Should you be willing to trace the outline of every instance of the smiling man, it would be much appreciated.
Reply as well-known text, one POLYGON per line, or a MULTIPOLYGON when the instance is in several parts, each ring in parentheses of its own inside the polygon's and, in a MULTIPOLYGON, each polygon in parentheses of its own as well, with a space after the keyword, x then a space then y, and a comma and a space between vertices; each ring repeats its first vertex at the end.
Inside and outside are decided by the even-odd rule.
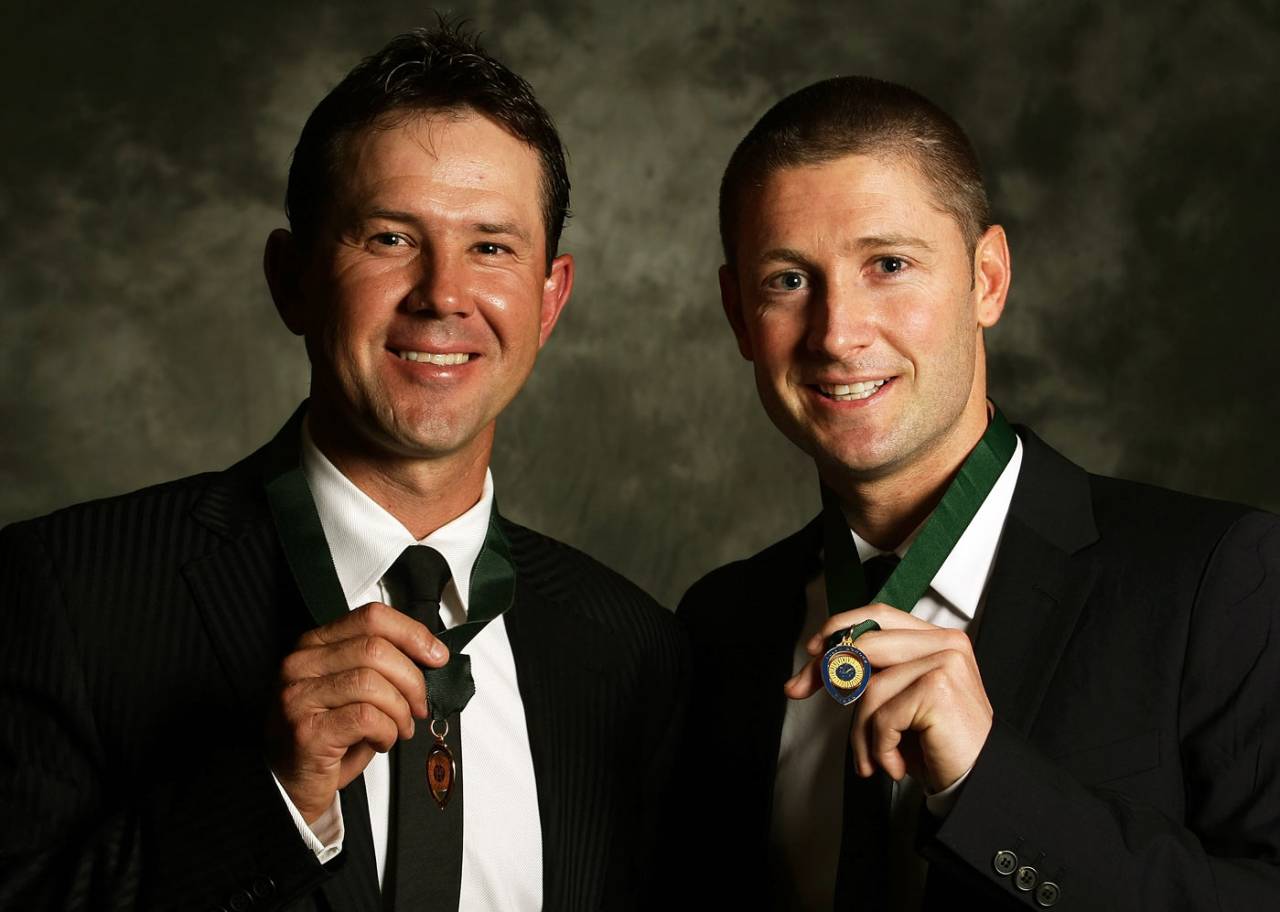
POLYGON ((311 396, 270 444, 233 467, 17 524, 0 532, 0 707, 0 786, 8 823, 0 840, 0 904, 6 908, 583 909, 639 907, 655 883, 657 836, 682 714, 686 648, 673 618, 639 590, 586 556, 500 516, 488 467, 498 417, 524 384, 573 289, 573 258, 557 251, 570 188, 559 136, 527 84, 453 28, 402 35, 350 73, 309 116, 290 167, 287 207, 291 229, 272 232, 264 255, 267 280, 284 324, 304 338, 311 363, 311 396))
POLYGON ((1280 716, 1272 710, 1280 674, 1280 522, 1269 514, 1085 473, 1022 427, 1012 428, 988 398, 984 333, 1000 319, 1012 275, 1005 232, 992 222, 976 158, 960 127, 930 102, 906 88, 856 76, 817 83, 777 103, 732 154, 721 189, 721 299, 769 417, 816 465, 824 510, 809 526, 749 559, 715 570, 691 589, 678 610, 693 638, 696 670, 687 781, 697 803, 690 835, 713 875, 703 901, 811 910, 955 908, 1206 909, 1270 907, 1280 898, 1280 716))

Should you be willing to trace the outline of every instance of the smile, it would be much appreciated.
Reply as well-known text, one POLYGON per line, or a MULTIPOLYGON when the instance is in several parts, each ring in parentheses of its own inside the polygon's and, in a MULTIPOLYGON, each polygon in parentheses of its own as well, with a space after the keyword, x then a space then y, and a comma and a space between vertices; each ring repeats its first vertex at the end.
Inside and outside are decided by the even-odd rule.
POLYGON ((837 401, 855 401, 869 398, 882 388, 886 384, 890 382, 895 378, 889 378, 858 382, 850 384, 837 384, 833 385, 817 384, 816 388, 824 397, 837 401))
POLYGON ((470 360, 471 353, 441 353, 410 351, 396 351, 395 353, 400 359, 423 363, 445 366, 463 364, 470 360))

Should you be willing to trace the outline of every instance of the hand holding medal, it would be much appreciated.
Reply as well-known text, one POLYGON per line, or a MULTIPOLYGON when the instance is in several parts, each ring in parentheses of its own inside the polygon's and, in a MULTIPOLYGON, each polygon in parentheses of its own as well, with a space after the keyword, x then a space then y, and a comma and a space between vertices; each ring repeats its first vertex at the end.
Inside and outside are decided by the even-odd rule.
MULTIPOLYGON (((800 700, 824 688, 841 705, 856 704, 851 736, 859 773, 868 777, 878 765, 896 780, 909 773, 935 793, 952 784, 972 766, 991 728, 992 714, 968 637, 963 632, 933 626, 910 615, 999 477, 1016 448, 1016 436, 999 411, 994 409, 986 432, 961 467, 900 563, 889 554, 884 577, 872 580, 860 560, 847 521, 833 492, 823 486, 823 569, 828 608, 832 616, 806 647, 814 658, 784 686, 788 697, 800 700)), ((886 557, 869 559, 867 567, 886 557)))
POLYGON ((387 752, 397 741, 412 738, 418 720, 428 719, 427 695, 421 668, 445 665, 450 651, 423 625, 384 603, 371 603, 304 633, 282 664, 277 690, 268 715, 266 746, 270 768, 306 821, 311 824, 331 805, 335 793, 362 773, 376 752, 387 752))
POLYGON ((896 780, 909 773, 931 792, 942 791, 972 767, 990 731, 993 715, 968 638, 962 631, 936 627, 882 603, 830 617, 822 632, 806 644, 812 660, 786 684, 786 695, 801 700, 824 688, 821 678, 824 639, 873 621, 878 627, 858 636, 856 650, 865 657, 870 669, 864 678, 854 708, 850 737, 859 774, 869 776, 879 767, 896 780))

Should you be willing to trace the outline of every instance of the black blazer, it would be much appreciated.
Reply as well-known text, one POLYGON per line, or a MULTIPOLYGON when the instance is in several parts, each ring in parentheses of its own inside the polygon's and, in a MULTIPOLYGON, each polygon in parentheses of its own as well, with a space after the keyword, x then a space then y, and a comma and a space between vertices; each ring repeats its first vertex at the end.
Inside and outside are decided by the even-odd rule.
MULTIPOLYGON (((931 862, 924 908, 951 909, 959 898, 977 899, 986 908, 1036 908, 1035 891, 1021 892, 993 866, 997 852, 1008 849, 1060 889, 1056 910, 1280 909, 1280 517, 1083 472, 1023 428, 1024 457, 974 647, 996 724, 953 809, 940 825, 922 813, 921 851, 931 862)), ((694 641, 695 680, 690 717, 690 787, 704 797, 690 829, 717 877, 706 882, 719 903, 764 896, 772 789, 792 653, 805 610, 804 584, 819 572, 820 527, 817 522, 747 560, 717 569, 690 589, 678 610, 694 641)), ((875 909, 885 887, 873 878, 854 887, 875 909)), ((869 847, 854 851, 883 851, 884 837, 872 832, 869 847)))
MULTIPOLYGON (((342 792, 347 839, 339 858, 322 867, 302 844, 263 759, 262 718, 281 660, 311 621, 291 578, 266 508, 261 479, 265 448, 226 472, 200 475, 8 526, 0 538, 0 908, 295 909, 380 910, 381 906, 361 777, 342 792)), ((548 910, 638 907, 652 880, 653 855, 683 709, 688 648, 672 616, 637 588, 582 553, 503 519, 517 574, 516 600, 505 616, 529 733, 543 840, 544 905, 548 910)))

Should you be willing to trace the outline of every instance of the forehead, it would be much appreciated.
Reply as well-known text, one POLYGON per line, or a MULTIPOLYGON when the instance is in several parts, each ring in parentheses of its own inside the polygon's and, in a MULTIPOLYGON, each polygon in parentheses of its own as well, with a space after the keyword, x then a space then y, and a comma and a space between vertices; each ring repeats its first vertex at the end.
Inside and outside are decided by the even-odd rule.
POLYGON ((889 237, 907 234, 946 246, 964 243, 958 222, 941 208, 934 187, 911 159, 895 156, 848 155, 826 162, 771 170, 754 189, 744 194, 739 221, 739 248, 746 255, 784 242, 793 247, 805 238, 816 244, 860 237, 889 237))
POLYGON ((486 117, 474 112, 430 112, 401 115, 371 126, 349 137, 335 161, 334 195, 341 204, 361 206, 369 204, 407 206, 414 203, 438 207, 484 205, 505 207, 527 218, 539 219, 541 162, 535 150, 486 117))

